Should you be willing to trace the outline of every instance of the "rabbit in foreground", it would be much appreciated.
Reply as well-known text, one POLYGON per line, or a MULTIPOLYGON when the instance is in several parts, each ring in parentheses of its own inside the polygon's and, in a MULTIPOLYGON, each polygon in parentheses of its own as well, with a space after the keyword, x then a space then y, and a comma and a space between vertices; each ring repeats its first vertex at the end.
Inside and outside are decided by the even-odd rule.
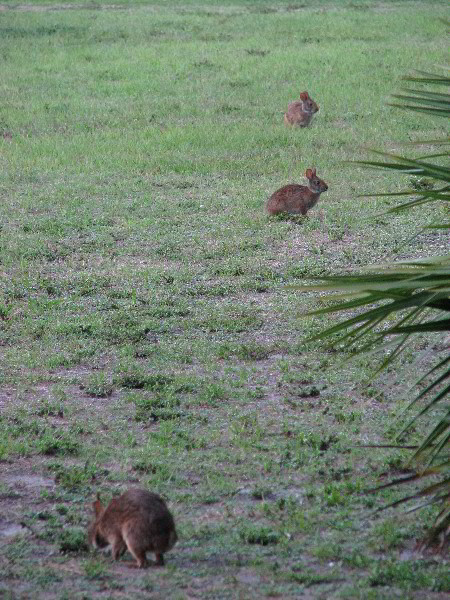
POLYGON ((315 205, 318 201, 321 193, 327 191, 328 185, 316 175, 316 168, 313 169, 307 169, 305 175, 308 180, 308 186, 293 184, 287 185, 274 192, 267 201, 266 209, 270 215, 274 215, 285 212, 291 214, 299 214, 306 215, 307 211, 315 205))
POLYGON ((319 111, 319 107, 309 96, 307 91, 300 93, 300 101, 291 102, 288 106, 288 110, 284 115, 284 121, 286 125, 302 127, 308 126, 312 119, 314 114, 319 111))
POLYGON ((163 553, 171 549, 177 541, 174 520, 163 499, 156 494, 143 489, 130 489, 117 498, 113 499, 105 509, 98 496, 93 504, 95 518, 88 529, 88 543, 96 548, 104 548, 110 545, 112 549, 112 556, 115 561, 127 548, 135 559, 139 568, 147 566, 146 551, 155 552, 157 565, 164 565, 163 553))

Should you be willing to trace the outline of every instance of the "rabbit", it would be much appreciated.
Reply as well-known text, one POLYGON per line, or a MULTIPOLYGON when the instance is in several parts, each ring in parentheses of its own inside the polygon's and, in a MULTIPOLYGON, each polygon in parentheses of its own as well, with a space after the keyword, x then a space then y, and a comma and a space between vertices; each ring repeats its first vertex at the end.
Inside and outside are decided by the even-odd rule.
POLYGON ((128 549, 136 561, 138 568, 147 567, 146 551, 154 552, 156 556, 156 565, 164 565, 163 553, 171 549, 175 544, 178 538, 175 528, 174 520, 164 500, 158 495, 143 489, 134 488, 127 491, 117 498, 112 499, 106 509, 102 504, 98 496, 93 505, 95 517, 88 529, 88 542, 95 548, 105 548, 110 545, 112 549, 112 556, 115 561, 128 549))
POLYGON ((291 102, 288 106, 288 110, 284 115, 284 121, 286 125, 289 125, 301 127, 305 127, 309 125, 315 113, 319 111, 319 105, 311 99, 306 91, 301 93, 300 94, 300 101, 291 102))
POLYGON ((309 182, 307 186, 296 184, 290 184, 283 187, 274 192, 268 200, 266 206, 267 212, 271 215, 275 215, 283 212, 291 214, 299 214, 306 215, 307 211, 315 205, 318 201, 321 193, 327 191, 328 187, 326 183, 317 176, 315 168, 311 169, 307 168, 305 175, 309 182))

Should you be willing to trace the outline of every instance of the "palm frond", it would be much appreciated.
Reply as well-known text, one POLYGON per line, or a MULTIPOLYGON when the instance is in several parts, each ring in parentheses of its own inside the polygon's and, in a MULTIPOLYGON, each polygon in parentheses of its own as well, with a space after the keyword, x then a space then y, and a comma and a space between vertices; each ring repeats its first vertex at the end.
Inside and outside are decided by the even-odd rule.
MULTIPOLYGON (((321 331, 307 340, 329 339, 338 344, 344 344, 357 355, 363 352, 372 353, 380 349, 385 353, 377 372, 388 366, 417 334, 440 335, 444 332, 450 332, 450 256, 446 255, 390 265, 354 275, 334 275, 318 278, 319 284, 295 287, 301 291, 330 292, 321 298, 328 305, 311 311, 309 315, 327 315, 340 312, 351 312, 346 319, 321 331)), ((411 509, 415 510, 432 504, 442 507, 424 544, 431 544, 441 535, 447 541, 450 537, 450 461, 448 457, 450 446, 450 408, 444 401, 450 392, 450 370, 448 366, 450 355, 441 358, 416 381, 409 393, 418 390, 406 409, 417 411, 398 435, 406 436, 419 419, 428 419, 432 424, 422 441, 413 451, 409 465, 415 469, 411 475, 374 488, 371 492, 415 482, 421 482, 421 489, 384 507, 394 507, 409 501, 426 498, 411 509), (422 483, 426 477, 433 477, 434 481, 426 486, 422 483)), ((448 202, 450 198, 450 168, 435 161, 448 159, 449 153, 445 151, 430 153, 416 158, 376 150, 372 150, 381 160, 362 160, 355 163, 365 167, 418 176, 426 179, 411 188, 396 192, 379 192, 365 196, 373 197, 411 198, 391 208, 385 214, 396 213, 434 202, 448 202)), ((391 106, 411 111, 427 113, 436 116, 450 116, 450 93, 419 88, 404 88, 402 93, 393 95, 396 101, 391 106)), ((418 83, 425 86, 450 85, 450 77, 418 70, 414 75, 404 76, 403 81, 418 83)), ((448 136, 441 140, 415 141, 412 145, 447 146, 450 142, 448 136)), ((423 226, 428 229, 450 230, 449 221, 423 226)))
POLYGON ((401 80, 412 82, 416 82, 426 84, 440 84, 448 86, 450 82, 450 78, 448 76, 438 75, 424 71, 418 70, 416 71, 417 75, 415 76, 403 76, 401 80))
POLYGON ((434 163, 430 163, 415 159, 382 151, 372 150, 372 153, 387 157, 394 160, 394 162, 370 161, 354 161, 358 164, 380 168, 399 170, 408 173, 417 174, 435 179, 441 181, 450 182, 450 175, 449 168, 438 165, 434 163))
MULTIPOLYGON (((446 101, 450 106, 450 94, 446 93, 438 92, 432 92, 425 90, 419 90, 407 88, 402 88, 402 91, 408 94, 413 94, 422 98, 425 99, 446 101)), ((399 98, 403 98, 404 96, 403 94, 399 95, 400 94, 392 94, 393 97, 399 98)))
POLYGON ((390 106, 408 110, 412 111, 425 113, 434 116, 448 116, 448 109, 429 106, 425 107, 426 106, 417 106, 409 104, 389 103, 390 106))

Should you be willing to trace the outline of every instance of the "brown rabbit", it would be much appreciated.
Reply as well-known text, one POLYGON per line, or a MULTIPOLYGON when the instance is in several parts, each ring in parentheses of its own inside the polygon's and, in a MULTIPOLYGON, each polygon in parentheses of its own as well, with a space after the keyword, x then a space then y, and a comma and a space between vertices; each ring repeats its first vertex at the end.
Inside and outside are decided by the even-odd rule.
POLYGON ((328 187, 325 182, 316 176, 316 168, 312 169, 307 169, 305 175, 309 182, 307 186, 295 184, 290 184, 283 187, 274 192, 267 201, 266 209, 270 215, 275 215, 284 212, 291 214, 299 214, 306 215, 307 211, 315 205, 318 201, 321 193, 327 191, 328 187))
POLYGON ((291 102, 288 106, 288 110, 284 115, 284 121, 286 125, 298 126, 299 127, 304 127, 309 125, 315 113, 319 111, 319 107, 309 96, 307 91, 300 93, 300 101, 291 102))
POLYGON ((155 552, 157 565, 164 565, 163 553, 171 549, 178 539, 173 518, 164 501, 160 496, 143 489, 134 488, 127 491, 117 498, 112 499, 106 509, 102 504, 98 496, 93 504, 95 518, 88 529, 88 538, 89 544, 96 548, 104 548, 111 545, 113 559, 117 560, 127 548, 135 559, 139 568, 147 566, 146 551, 155 552))

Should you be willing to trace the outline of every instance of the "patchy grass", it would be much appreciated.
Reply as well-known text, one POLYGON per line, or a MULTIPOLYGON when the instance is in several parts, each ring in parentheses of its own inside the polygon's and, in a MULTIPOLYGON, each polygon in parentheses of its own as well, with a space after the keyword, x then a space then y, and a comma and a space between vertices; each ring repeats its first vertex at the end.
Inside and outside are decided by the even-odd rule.
MULTIPOLYGON (((391 442, 400 405, 395 402, 417 371, 416 356, 440 351, 426 336, 402 356, 402 377, 391 371, 373 383, 374 360, 364 357, 349 358, 345 349, 304 342, 329 321, 303 317, 319 300, 294 287, 330 271, 350 272, 377 261, 442 253, 449 245, 444 232, 417 233, 418 212, 385 217, 393 199, 359 197, 379 189, 400 190, 398 176, 344 164, 365 156, 367 146, 401 151, 400 143, 441 135, 443 126, 429 118, 396 111, 385 104, 404 72, 443 63, 446 49, 440 17, 448 15, 445 2, 322 1, 284 2, 233 0, 169 2, 34 2, 1 6, 2 105, 0 109, 0 385, 0 536, 0 594, 8 598, 213 598, 441 599, 449 593, 448 564, 438 557, 419 557, 413 548, 433 516, 427 508, 408 517, 373 511, 396 496, 392 490, 366 497, 363 490, 404 471, 403 451, 363 449, 357 444, 391 442), (138 483, 165 496, 175 516, 180 540, 167 557, 167 567, 139 572, 100 553, 87 554, 85 531, 97 491, 108 501, 115 493, 138 483), (267 196, 282 185, 297 180, 313 165, 330 187, 306 218, 268 218, 263 209, 267 196), (283 127, 283 110, 306 88, 322 107, 311 127, 299 131, 283 127)), ((436 214, 420 215, 420 222, 436 221, 436 214)), ((405 175, 412 187, 421 186, 414 176, 405 175)))

